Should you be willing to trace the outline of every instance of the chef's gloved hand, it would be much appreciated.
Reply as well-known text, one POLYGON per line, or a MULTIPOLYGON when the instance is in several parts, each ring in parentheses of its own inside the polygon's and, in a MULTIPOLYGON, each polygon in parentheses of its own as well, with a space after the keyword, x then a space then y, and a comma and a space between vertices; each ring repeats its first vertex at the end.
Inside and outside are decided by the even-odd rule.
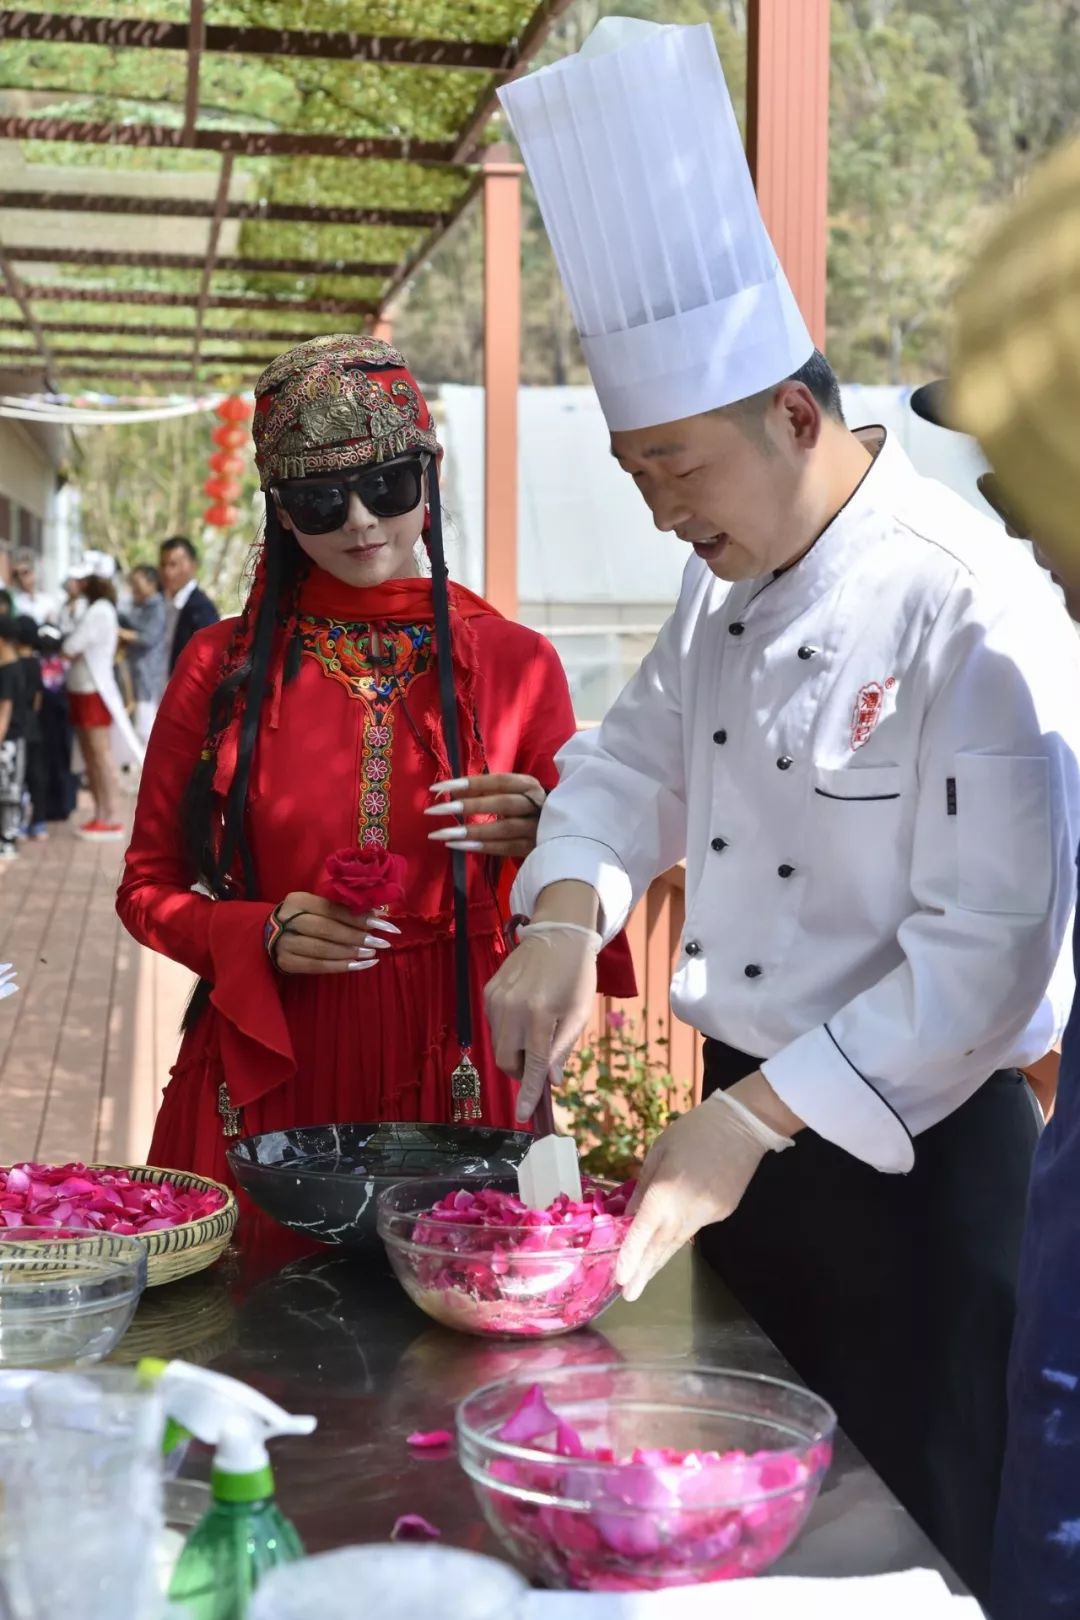
POLYGON ((522 1079, 515 1116, 522 1124, 532 1118, 549 1074, 558 1081, 567 1058, 588 1020, 597 994, 597 959, 602 943, 600 933, 570 922, 537 922, 521 928, 517 947, 488 984, 485 996, 496 1061, 503 1072, 522 1079))
POLYGON ((669 1125, 651 1148, 639 1177, 630 1210, 636 1216, 620 1253, 615 1277, 628 1301, 637 1300, 648 1282, 701 1227, 730 1216, 736 1210, 766 1151, 781 1151, 794 1145, 792 1139, 773 1130, 729 1093, 720 1091, 669 1125))

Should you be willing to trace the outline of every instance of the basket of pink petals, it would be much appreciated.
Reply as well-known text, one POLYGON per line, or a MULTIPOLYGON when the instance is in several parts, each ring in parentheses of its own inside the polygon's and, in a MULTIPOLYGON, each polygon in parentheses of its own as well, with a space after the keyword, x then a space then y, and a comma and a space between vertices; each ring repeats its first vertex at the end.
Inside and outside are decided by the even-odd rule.
POLYGON ((596 1591, 653 1590, 757 1575, 774 1563, 794 1541, 811 1511, 831 1459, 836 1416, 825 1402, 800 1386, 760 1375, 676 1364, 572 1366, 530 1377, 520 1374, 479 1389, 458 1407, 458 1455, 490 1525, 515 1563, 533 1579, 549 1586, 596 1591))
POLYGON ((143 1166, 23 1163, 0 1168, 0 1227, 34 1238, 47 1238, 50 1231, 105 1232, 137 1237, 146 1245, 148 1287, 175 1281, 211 1266, 227 1248, 236 1223, 237 1207, 232 1191, 216 1181, 190 1173, 143 1166))

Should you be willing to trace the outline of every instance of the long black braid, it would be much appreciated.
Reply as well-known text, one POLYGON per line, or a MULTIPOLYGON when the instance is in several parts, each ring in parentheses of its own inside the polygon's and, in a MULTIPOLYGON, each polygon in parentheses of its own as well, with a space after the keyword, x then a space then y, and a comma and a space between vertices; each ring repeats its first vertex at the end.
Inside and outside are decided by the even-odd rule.
MULTIPOLYGON (((288 637, 283 678, 287 684, 299 671, 301 651, 297 604, 300 585, 309 565, 292 532, 281 524, 274 501, 268 493, 263 544, 249 597, 223 660, 222 676, 212 697, 205 743, 185 790, 181 811, 184 840, 194 873, 218 903, 237 898, 257 898, 254 864, 247 835, 246 806, 260 718, 268 692, 268 680, 278 628, 284 626, 288 637), (214 791, 218 746, 242 703, 235 773, 223 810, 214 791), (240 884, 233 871, 239 862, 240 884)), ((190 1030, 208 1003, 212 985, 200 979, 185 1010, 183 1029, 190 1030)))

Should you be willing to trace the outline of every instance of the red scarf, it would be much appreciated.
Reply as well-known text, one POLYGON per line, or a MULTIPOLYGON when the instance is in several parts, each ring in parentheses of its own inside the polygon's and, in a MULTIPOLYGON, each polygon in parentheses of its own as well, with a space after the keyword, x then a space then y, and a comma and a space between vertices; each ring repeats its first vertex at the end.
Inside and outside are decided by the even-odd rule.
MULTIPOLYGON (((429 625, 435 620, 431 580, 423 577, 391 580, 372 587, 353 587, 314 566, 300 587, 298 613, 350 623, 390 622, 429 625)), ((475 690, 477 671, 475 641, 468 621, 486 616, 503 617, 493 606, 461 584, 450 582, 448 587, 451 611, 452 648, 458 694, 464 769, 467 775, 484 774, 486 763, 476 721, 475 690)), ((232 783, 237 763, 241 704, 237 704, 233 719, 217 744, 214 792, 226 798, 232 783)), ((277 729, 283 692, 285 636, 280 633, 270 669, 268 699, 264 704, 265 725, 277 729)), ((450 767, 442 737, 441 723, 434 724, 430 741, 449 776, 450 767)))

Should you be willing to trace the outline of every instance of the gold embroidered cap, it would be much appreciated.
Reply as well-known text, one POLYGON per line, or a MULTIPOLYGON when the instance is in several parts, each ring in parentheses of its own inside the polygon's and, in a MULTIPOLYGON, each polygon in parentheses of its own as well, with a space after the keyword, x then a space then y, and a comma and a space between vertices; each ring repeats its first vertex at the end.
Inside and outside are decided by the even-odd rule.
POLYGON ((400 352, 381 340, 365 335, 338 334, 319 337, 297 346, 275 359, 256 381, 253 429, 256 462, 263 490, 273 483, 366 466, 417 450, 438 454, 438 442, 427 403, 400 352))

